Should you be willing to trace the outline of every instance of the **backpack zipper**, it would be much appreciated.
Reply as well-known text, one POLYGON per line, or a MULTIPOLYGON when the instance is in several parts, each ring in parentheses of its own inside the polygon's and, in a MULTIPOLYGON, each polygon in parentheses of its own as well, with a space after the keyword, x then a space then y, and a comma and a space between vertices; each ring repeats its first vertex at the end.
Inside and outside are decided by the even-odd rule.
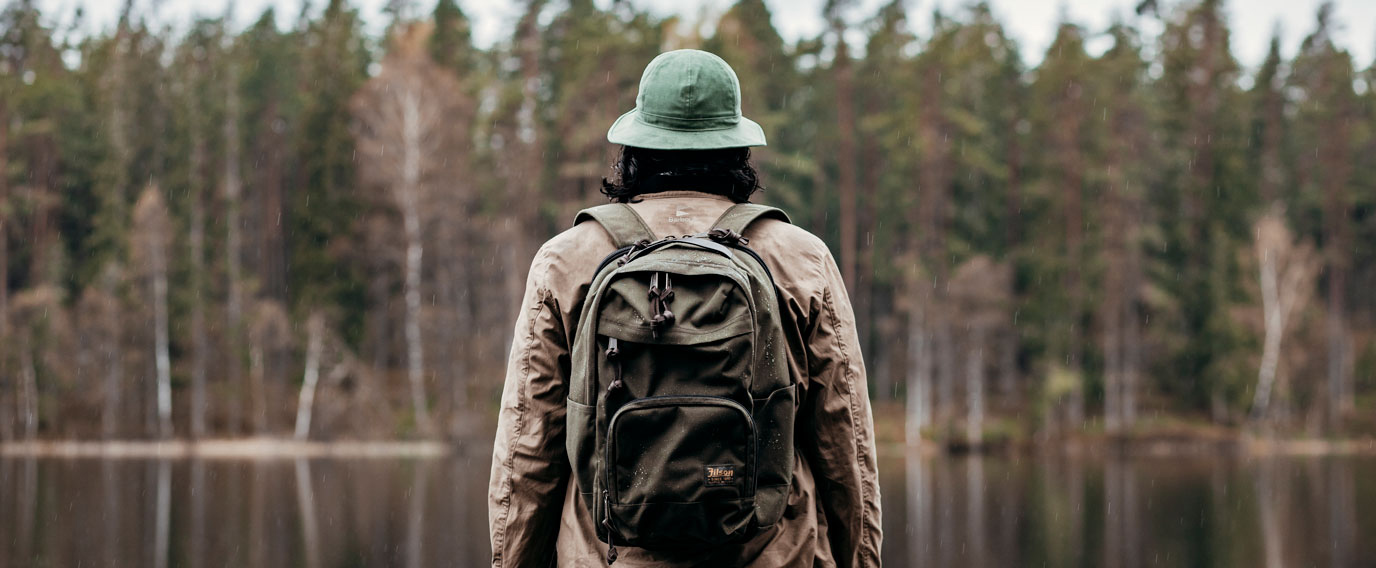
MULTIPOLYGON (((751 411, 732 398, 712 395, 657 395, 653 396, 637 398, 620 406, 608 422, 603 459, 604 467, 612 468, 615 445, 612 438, 617 421, 624 412, 653 406, 645 403, 666 399, 696 399, 704 401, 718 401, 740 413, 749 429, 748 433, 751 445, 747 450, 746 466, 750 468, 750 475, 747 481, 747 490, 753 495, 756 488, 755 483, 759 465, 755 463, 758 443, 755 423, 751 411)), ((610 512, 610 499, 609 490, 613 481, 606 479, 607 486, 603 489, 608 513, 610 512)), ((699 404, 695 406, 719 406, 716 404, 699 404)), ((607 478, 613 477, 608 473, 607 478)))
POLYGON ((607 532, 607 538, 608 548, 606 558, 609 567, 618 559, 618 553, 614 543, 614 536, 615 531, 611 519, 611 503, 608 491, 603 489, 604 515, 602 522, 607 532))

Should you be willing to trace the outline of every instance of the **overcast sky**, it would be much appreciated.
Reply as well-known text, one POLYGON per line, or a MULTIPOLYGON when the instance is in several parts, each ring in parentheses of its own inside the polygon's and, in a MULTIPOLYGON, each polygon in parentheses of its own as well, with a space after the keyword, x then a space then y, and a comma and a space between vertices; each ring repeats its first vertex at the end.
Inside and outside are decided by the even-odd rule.
MULTIPOLYGON (((1021 47, 1024 59, 1031 65, 1039 61, 1063 15, 1095 32, 1103 31, 1114 18, 1135 19, 1132 8, 1139 0, 989 0, 998 18, 1021 47)), ((1244 67, 1255 68, 1265 56, 1272 30, 1280 23, 1285 57, 1293 55, 1303 37, 1311 30, 1320 0, 1227 0, 1233 52, 1244 67)), ((1336 20, 1339 24, 1338 43, 1351 51, 1359 68, 1371 66, 1376 48, 1376 0, 1336 0, 1336 20)), ((475 42, 487 47, 510 34, 520 10, 515 2, 498 0, 458 0, 473 21, 475 42)), ((823 25, 819 15, 824 0, 766 0, 774 15, 774 24, 788 41, 817 34, 823 25)), ((113 28, 121 0, 38 0, 47 15, 65 20, 77 5, 85 8, 87 31, 113 28)), ((228 0, 136 0, 140 6, 158 5, 159 18, 177 25, 197 15, 221 14, 228 0)), ((719 15, 733 0, 632 0, 633 4, 644 7, 659 15, 677 13, 690 17, 719 15)), ((285 25, 298 14, 303 0, 236 0, 236 25, 243 26, 255 20, 268 5, 276 5, 279 21, 285 25)), ((909 0, 913 31, 925 38, 934 1, 948 14, 958 14, 968 0, 909 0)), ((360 8, 370 33, 379 34, 387 21, 380 11, 388 0, 349 0, 360 8)), ((851 19, 857 23, 873 14, 884 0, 861 0, 851 19)), ((420 9, 429 12, 434 0, 412 0, 420 9)), ((1143 23, 1148 34, 1157 32, 1154 22, 1143 23)), ((1180 0, 1160 0, 1163 6, 1177 6, 1180 0)), ((327 0, 307 0, 318 10, 327 0)), ((1090 43, 1091 51, 1103 49, 1104 42, 1090 43)), ((609 4, 611 0, 598 0, 599 5, 609 4)))

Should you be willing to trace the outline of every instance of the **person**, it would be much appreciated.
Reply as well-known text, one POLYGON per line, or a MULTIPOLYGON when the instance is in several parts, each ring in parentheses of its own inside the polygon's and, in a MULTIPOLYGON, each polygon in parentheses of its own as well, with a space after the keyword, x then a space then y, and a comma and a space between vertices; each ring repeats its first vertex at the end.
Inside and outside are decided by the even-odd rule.
MULTIPOLYGON (((781 520, 742 543, 686 550, 654 550, 620 546, 618 566, 878 566, 882 535, 873 424, 855 320, 839 270, 825 243, 810 233, 779 219, 760 219, 742 233, 770 271, 776 285, 790 373, 799 386, 795 420, 793 474, 781 520)), ((500 409, 489 488, 489 523, 493 568, 540 566, 607 566, 606 545, 599 541, 593 520, 571 477, 565 422, 573 343, 584 301, 600 261, 616 248, 612 237, 596 222, 582 222, 549 240, 535 253, 515 328, 500 409)), ((739 80, 725 60, 704 51, 678 50, 661 54, 646 67, 635 106, 609 128, 608 142, 623 145, 611 180, 603 180, 603 192, 614 202, 628 203, 657 236, 676 236, 704 232, 733 204, 747 202, 760 187, 749 149, 767 143, 761 126, 741 116, 739 80)))

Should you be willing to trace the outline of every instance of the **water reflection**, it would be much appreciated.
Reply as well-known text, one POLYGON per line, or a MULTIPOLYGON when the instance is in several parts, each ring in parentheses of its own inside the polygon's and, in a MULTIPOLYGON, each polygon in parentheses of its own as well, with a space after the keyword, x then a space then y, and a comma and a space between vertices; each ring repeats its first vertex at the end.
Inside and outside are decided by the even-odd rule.
POLYGON ((177 567, 226 566, 304 566, 308 568, 351 566, 482 566, 488 558, 485 495, 489 453, 482 448, 447 458, 407 460, 199 460, 0 459, 0 568, 95 566, 177 567))
MULTIPOLYGON (((1376 457, 1230 459, 1217 457, 1128 458, 1050 455, 1020 457, 895 455, 881 456, 886 566, 1095 566, 1131 568, 1149 566, 1304 566, 1341 567, 1371 565, 1375 545, 1359 536, 1376 534, 1376 457)), ((308 568, 351 566, 483 566, 488 556, 485 499, 489 452, 476 447, 442 459, 392 460, 196 460, 0 459, 0 568, 62 566, 304 566, 308 568)))
POLYGON ((936 456, 899 455, 880 458, 886 537, 883 552, 887 567, 946 566, 1094 566, 1130 568, 1149 566, 1304 566, 1337 567, 1370 566, 1376 543, 1358 536, 1376 534, 1376 457, 1277 457, 1252 459, 1217 457, 1098 457, 1055 455, 1022 457, 936 456))

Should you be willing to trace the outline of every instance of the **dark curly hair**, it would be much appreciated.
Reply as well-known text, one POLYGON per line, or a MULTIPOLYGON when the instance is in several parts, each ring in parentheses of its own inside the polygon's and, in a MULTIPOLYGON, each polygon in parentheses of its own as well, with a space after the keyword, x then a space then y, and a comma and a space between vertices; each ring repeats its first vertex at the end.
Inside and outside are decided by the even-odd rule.
POLYGON ((751 164, 749 148, 735 148, 704 150, 655 150, 623 145, 619 158, 612 164, 614 178, 603 178, 601 191, 612 201, 626 203, 640 195, 675 190, 690 190, 723 195, 738 203, 747 202, 752 194, 761 189, 757 172, 751 164))

